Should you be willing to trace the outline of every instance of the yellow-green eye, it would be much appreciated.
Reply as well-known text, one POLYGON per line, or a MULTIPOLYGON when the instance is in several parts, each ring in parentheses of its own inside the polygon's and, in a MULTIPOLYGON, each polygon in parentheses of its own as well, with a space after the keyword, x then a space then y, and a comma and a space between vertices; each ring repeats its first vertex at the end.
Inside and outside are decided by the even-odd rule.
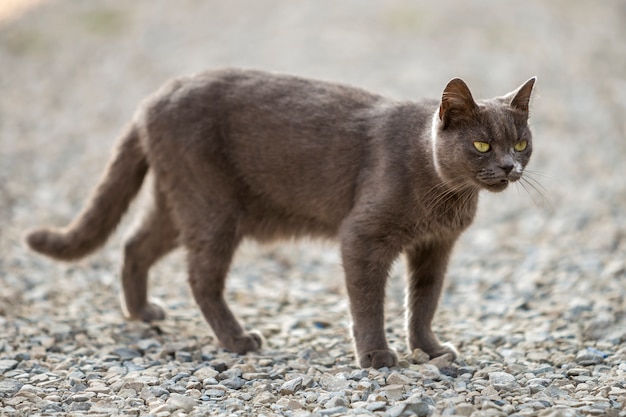
POLYGON ((484 153, 490 150, 490 144, 485 142, 478 141, 474 141, 473 144, 476 149, 477 150, 482 153, 484 153))
POLYGON ((523 140, 514 145, 514 149, 519 152, 524 151, 527 147, 528 144, 526 140, 523 140))

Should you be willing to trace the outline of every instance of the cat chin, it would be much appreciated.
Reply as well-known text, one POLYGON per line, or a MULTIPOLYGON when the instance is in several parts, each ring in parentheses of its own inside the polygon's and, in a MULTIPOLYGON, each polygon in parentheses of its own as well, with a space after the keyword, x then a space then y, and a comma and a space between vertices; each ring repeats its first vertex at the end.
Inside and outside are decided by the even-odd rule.
POLYGON ((508 187, 509 183, 509 181, 505 181, 507 182, 502 182, 491 184, 483 184, 483 187, 487 190, 494 193, 498 193, 503 191, 508 187))

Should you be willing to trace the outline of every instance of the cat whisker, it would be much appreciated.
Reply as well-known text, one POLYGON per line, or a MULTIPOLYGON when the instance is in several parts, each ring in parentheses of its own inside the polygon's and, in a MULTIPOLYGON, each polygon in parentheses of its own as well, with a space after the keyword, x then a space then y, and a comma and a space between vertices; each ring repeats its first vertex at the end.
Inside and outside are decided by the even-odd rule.
MULTIPOLYGON (((532 172, 527 172, 525 176, 523 178, 526 182, 530 182, 534 184, 535 186, 541 190, 543 194, 547 194, 548 190, 537 179, 532 176, 536 174, 535 173, 531 171, 532 172)), ((545 177, 548 178, 550 177, 545 177)))
POLYGON ((527 174, 539 176, 548 179, 553 180, 557 180, 554 176, 549 173, 545 171, 535 170, 525 169, 524 171, 525 175, 529 175, 527 174))
POLYGON ((535 179, 531 177, 522 177, 518 183, 526 192, 529 196, 535 205, 539 208, 544 209, 551 213, 554 212, 554 208, 550 200, 546 195, 547 189, 535 179), (536 197, 539 196, 539 199, 536 197))

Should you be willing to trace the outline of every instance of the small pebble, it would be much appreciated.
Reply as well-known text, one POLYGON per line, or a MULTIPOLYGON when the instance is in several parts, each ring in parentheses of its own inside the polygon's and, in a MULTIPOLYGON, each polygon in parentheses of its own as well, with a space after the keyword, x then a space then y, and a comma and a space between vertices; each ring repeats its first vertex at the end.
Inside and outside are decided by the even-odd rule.
POLYGON ((188 413, 192 411, 196 405, 196 401, 189 397, 184 395, 175 394, 171 394, 166 403, 172 410, 176 410, 181 409, 188 413))
POLYGON ((303 380, 302 377, 298 377, 287 381, 281 385, 280 389, 280 393, 283 395, 292 395, 294 394, 301 389, 303 380))
POLYGON ((605 358, 605 354, 600 353, 595 350, 586 349, 578 352, 575 359, 576 363, 582 366, 586 366, 595 365, 599 364, 603 362, 605 358))

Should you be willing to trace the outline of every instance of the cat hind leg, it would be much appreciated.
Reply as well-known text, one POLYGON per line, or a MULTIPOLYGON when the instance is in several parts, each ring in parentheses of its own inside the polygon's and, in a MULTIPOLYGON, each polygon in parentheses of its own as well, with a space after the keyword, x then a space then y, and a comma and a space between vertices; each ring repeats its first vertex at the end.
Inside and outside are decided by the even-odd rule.
POLYGON ((164 196, 155 186, 153 206, 147 211, 138 227, 127 241, 124 250, 124 261, 122 269, 122 308, 128 318, 147 322, 164 319, 165 315, 164 307, 156 300, 147 298, 148 276, 148 271, 153 264, 177 246, 178 231, 168 210, 164 196))

